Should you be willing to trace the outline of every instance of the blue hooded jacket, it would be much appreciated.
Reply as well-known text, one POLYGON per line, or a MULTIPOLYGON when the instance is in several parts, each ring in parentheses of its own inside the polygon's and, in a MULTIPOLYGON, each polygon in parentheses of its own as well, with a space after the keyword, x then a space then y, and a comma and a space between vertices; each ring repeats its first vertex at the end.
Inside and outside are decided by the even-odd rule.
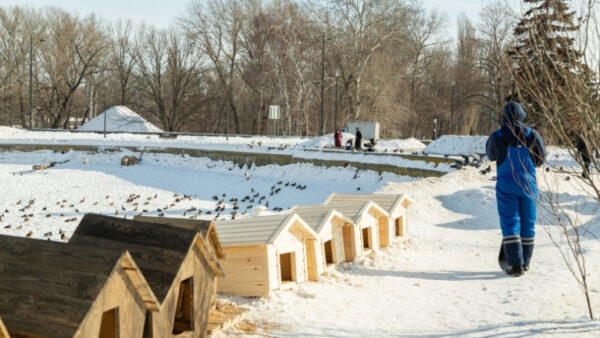
POLYGON ((544 163, 546 154, 543 141, 538 132, 523 123, 526 114, 521 105, 517 102, 511 101, 504 107, 503 124, 501 128, 490 135, 486 144, 486 150, 487 156, 490 161, 496 161, 498 166, 502 165, 506 157, 509 146, 517 147, 518 146, 524 146, 528 148, 530 155, 535 166, 538 167, 544 163))

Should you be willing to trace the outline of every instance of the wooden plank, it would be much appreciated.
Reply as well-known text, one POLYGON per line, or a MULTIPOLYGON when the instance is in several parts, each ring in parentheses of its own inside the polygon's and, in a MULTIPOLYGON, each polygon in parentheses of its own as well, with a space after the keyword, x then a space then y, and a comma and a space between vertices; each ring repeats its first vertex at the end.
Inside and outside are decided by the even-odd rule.
POLYGON ((264 272, 262 268, 258 268, 256 269, 227 269, 226 272, 227 276, 219 281, 219 283, 223 283, 226 281, 239 280, 250 281, 254 280, 255 281, 263 281, 264 272))
POLYGON ((44 163, 46 164, 38 165, 33 165, 32 169, 36 171, 40 171, 49 168, 53 166, 52 163, 44 163))
POLYGON ((264 246, 248 246, 246 247, 229 247, 225 249, 226 258, 229 259, 251 256, 256 256, 256 257, 264 255, 264 246))
POLYGON ((307 271, 309 280, 316 281, 318 280, 318 273, 316 253, 316 244, 314 239, 308 239, 306 242, 307 269, 307 271))
POLYGON ((242 308, 235 305, 235 304, 219 301, 215 307, 210 311, 209 320, 206 332, 207 335, 213 335, 217 334, 223 330, 229 328, 238 323, 245 318, 248 312, 248 309, 242 308))

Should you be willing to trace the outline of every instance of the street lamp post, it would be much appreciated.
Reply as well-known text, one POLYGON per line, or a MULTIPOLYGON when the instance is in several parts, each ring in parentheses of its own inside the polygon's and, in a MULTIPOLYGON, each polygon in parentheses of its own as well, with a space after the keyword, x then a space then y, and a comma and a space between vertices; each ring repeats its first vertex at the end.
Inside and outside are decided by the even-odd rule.
MULTIPOLYGON (((33 65, 33 39, 31 33, 30 36, 29 56, 30 58, 29 67, 29 110, 30 124, 29 129, 32 130, 33 128, 33 115, 32 111, 33 103, 33 93, 32 89, 33 79, 33 75, 32 71, 33 65)), ((38 41, 43 42, 46 40, 41 39, 38 41)))
POLYGON ((30 124, 29 126, 31 131, 33 128, 33 118, 32 109, 33 101, 32 84, 33 78, 32 74, 33 58, 33 52, 32 35, 30 35, 30 47, 29 52, 30 56, 29 71, 29 110, 30 124))
POLYGON ((338 102, 338 85, 339 69, 336 69, 335 76, 335 97, 334 116, 334 130, 337 130, 337 122, 338 102))
POLYGON ((454 113, 454 94, 455 84, 455 80, 452 80, 451 92, 451 96, 450 115, 450 134, 454 133, 453 132, 454 113))
POLYGON ((321 135, 324 135, 325 131, 325 125, 324 104, 324 97, 325 65, 325 33, 322 33, 322 62, 321 83, 321 135))

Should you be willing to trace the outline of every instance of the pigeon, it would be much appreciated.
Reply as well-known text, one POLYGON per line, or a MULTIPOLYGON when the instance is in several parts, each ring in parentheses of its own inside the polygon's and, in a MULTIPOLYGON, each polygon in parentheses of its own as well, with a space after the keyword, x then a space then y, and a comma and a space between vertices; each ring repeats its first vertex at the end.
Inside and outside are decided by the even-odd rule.
POLYGON ((488 167, 480 171, 480 173, 484 175, 491 172, 491 165, 488 165, 488 167))

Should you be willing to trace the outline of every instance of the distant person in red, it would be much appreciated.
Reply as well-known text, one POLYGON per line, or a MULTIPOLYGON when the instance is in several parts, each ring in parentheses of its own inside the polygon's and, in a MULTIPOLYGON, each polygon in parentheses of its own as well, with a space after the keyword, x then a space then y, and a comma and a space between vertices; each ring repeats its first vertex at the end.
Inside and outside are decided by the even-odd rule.
POLYGON ((335 149, 336 148, 342 148, 342 134, 339 129, 336 129, 334 136, 335 149))

